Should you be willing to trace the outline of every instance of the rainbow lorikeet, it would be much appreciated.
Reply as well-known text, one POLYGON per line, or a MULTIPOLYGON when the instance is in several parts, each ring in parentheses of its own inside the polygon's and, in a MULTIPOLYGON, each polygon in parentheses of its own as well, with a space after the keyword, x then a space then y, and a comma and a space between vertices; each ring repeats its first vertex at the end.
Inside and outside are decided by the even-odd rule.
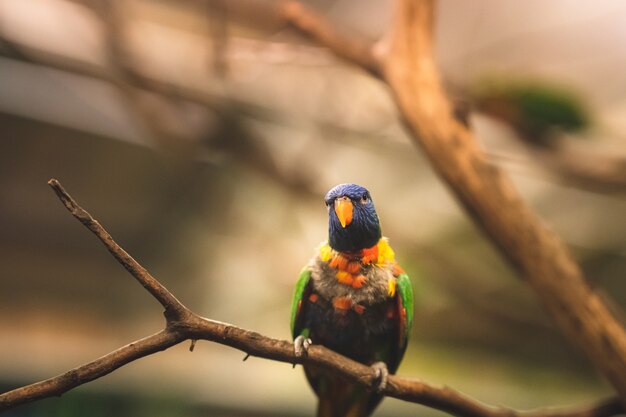
MULTIPOLYGON (((385 386, 388 372, 395 372, 405 351, 413 316, 413 294, 409 278, 395 261, 393 252, 382 232, 373 202, 367 189, 354 184, 340 184, 330 190, 325 197, 329 218, 329 240, 321 244, 317 253, 301 273, 295 289, 291 313, 291 326, 296 356, 302 356, 311 344, 320 344, 354 360, 373 367, 379 380, 379 390, 385 386)), ((307 379, 319 398, 318 417, 364 417, 369 415, 382 399, 381 395, 325 369, 305 363, 304 368, 307 379)))

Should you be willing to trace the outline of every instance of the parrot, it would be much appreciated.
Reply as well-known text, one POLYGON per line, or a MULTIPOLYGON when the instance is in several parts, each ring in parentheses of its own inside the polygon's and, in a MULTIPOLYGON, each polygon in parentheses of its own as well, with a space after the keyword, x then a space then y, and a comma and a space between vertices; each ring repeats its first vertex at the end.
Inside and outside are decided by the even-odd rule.
POLYGON ((336 373, 304 362, 303 366, 307 380, 318 398, 317 417, 365 417, 370 415, 383 398, 380 391, 386 387, 388 375, 396 371, 405 352, 413 320, 413 292, 410 278, 398 264, 386 237, 382 236, 381 226, 369 191, 362 186, 347 183, 337 185, 326 194, 324 201, 328 211, 328 240, 321 244, 313 257, 301 272, 296 284, 292 301, 290 322, 295 357, 304 357, 312 344, 319 344, 358 362, 372 367, 377 383, 376 389, 371 390, 336 373))

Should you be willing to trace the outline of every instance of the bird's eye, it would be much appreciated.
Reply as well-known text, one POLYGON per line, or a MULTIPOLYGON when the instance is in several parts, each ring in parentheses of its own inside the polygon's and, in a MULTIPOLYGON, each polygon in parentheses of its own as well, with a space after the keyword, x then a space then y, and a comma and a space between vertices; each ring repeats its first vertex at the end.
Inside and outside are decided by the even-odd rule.
POLYGON ((361 204, 365 204, 369 203, 370 200, 367 194, 366 194, 362 196, 361 196, 360 200, 359 200, 361 204))

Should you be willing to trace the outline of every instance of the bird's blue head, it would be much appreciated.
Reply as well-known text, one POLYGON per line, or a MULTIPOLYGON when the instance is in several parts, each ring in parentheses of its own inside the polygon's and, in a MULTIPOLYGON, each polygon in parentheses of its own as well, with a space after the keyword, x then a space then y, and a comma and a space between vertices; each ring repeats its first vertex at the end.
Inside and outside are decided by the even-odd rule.
POLYGON ((354 252, 374 246, 378 242, 382 235, 380 224, 372 199, 368 190, 356 184, 340 184, 329 190, 325 197, 325 203, 328 209, 329 217, 329 245, 334 249, 341 252, 354 252))

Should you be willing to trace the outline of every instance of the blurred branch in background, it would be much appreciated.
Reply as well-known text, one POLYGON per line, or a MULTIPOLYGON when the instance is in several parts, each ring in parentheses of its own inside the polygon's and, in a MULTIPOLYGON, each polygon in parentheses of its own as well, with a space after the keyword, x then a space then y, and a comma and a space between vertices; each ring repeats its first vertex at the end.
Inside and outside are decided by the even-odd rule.
MULTIPOLYGON (((181 124, 186 103, 200 104, 215 120, 226 114, 283 124, 293 123, 281 113, 240 98, 199 89, 145 74, 133 64, 132 54, 124 50, 125 40, 122 17, 116 17, 112 9, 120 6, 94 0, 72 0, 92 10, 102 19, 106 32, 106 62, 101 65, 17 43, 0 33, 0 54, 5 57, 50 67, 102 80, 118 86, 126 98, 130 111, 137 114, 156 145, 185 154, 208 142, 197 135, 205 135, 206 129, 194 132, 190 126, 181 124)), ((501 96, 496 106, 493 98, 486 99, 484 90, 463 89, 456 87, 459 98, 454 103, 456 117, 465 122, 473 102, 478 111, 505 121, 523 136, 535 136, 539 139, 526 142, 527 159, 491 153, 497 162, 503 164, 513 161, 522 168, 540 166, 556 181, 594 192, 622 194, 626 189, 626 159, 618 156, 598 154, 570 146, 576 140, 573 135, 560 135, 552 130, 537 134, 520 129, 520 117, 511 117, 511 112, 516 112, 515 103, 503 105, 501 96), (551 142, 554 146, 535 146, 546 138, 561 137, 551 142)), ((273 28, 283 26, 297 29, 333 51, 343 59, 354 62, 374 75, 380 77, 376 54, 381 54, 380 47, 339 33, 319 15, 294 1, 283 1, 275 5, 253 6, 257 13, 263 13, 272 23, 273 28)), ((211 17, 211 27, 221 34, 214 42, 213 67, 220 67, 226 77, 230 58, 240 46, 236 39, 228 45, 225 35, 227 22, 211 17)), ((217 10, 224 15, 249 21, 251 13, 248 9, 254 2, 240 1, 225 5, 218 1, 203 1, 210 12, 217 10)), ((327 129, 362 140, 369 137, 380 143, 386 142, 384 135, 344 127, 330 122, 319 120, 315 122, 320 129, 327 129)), ((270 177, 286 181, 289 189, 293 189, 289 174, 277 178, 268 164, 261 164, 269 170, 270 177)), ((271 47, 271 43, 256 41, 257 59, 262 59, 262 49, 271 47)), ((282 53, 292 54, 296 51, 286 46, 282 53)), ((300 52, 313 57, 315 53, 298 48, 300 52)), ((529 169, 522 169, 521 173, 527 173, 529 169)))
POLYGON ((573 143, 578 140, 570 135, 564 136, 560 135, 560 144, 556 147, 542 147, 529 144, 524 145, 526 155, 517 155, 489 152, 490 156, 496 161, 507 166, 507 162, 528 171, 529 166, 535 166, 540 168, 556 181, 560 183, 596 193, 622 195, 626 193, 626 159, 617 156, 591 153, 581 149, 577 149, 573 143))
MULTIPOLYGON (((239 120, 243 115, 271 122, 286 122, 283 116, 268 108, 264 108, 236 99, 213 94, 171 83, 144 75, 133 66, 124 49, 122 19, 115 9, 119 6, 114 2, 84 1, 79 3, 87 5, 101 17, 106 30, 107 63, 102 66, 18 44, 0 37, 0 52, 2 56, 102 80, 117 86, 127 100, 129 110, 138 115, 158 147, 164 147, 183 157, 204 147, 212 152, 225 151, 236 156, 238 160, 264 174, 297 193, 312 193, 311 179, 301 171, 285 174, 278 169, 270 152, 251 130, 242 125, 239 120), (183 103, 192 103, 202 106, 207 114, 212 115, 215 120, 208 137, 206 130, 201 131, 202 138, 188 130, 184 133, 168 124, 171 118, 164 117, 163 108, 155 107, 155 99, 161 101, 177 112, 184 111, 183 103), (158 98, 147 96, 146 93, 156 94, 158 98)), ((333 130, 342 129, 333 125, 323 124, 324 128, 333 130)))
POLYGON ((518 163, 531 163, 543 168, 549 172, 559 181, 590 191, 604 193, 626 193, 626 157, 617 155, 589 152, 584 146, 586 142, 597 140, 592 137, 584 137, 592 129, 593 117, 591 112, 578 96, 563 87, 533 80, 523 81, 512 79, 484 80, 469 93, 477 109, 483 113, 509 126, 523 147, 526 154, 526 159, 517 159, 518 163))
MULTIPOLYGON (((51 179, 49 184, 70 213, 101 240, 112 255, 164 308, 165 328, 158 333, 133 342, 98 359, 55 377, 7 392, 0 395, 0 411, 4 411, 28 402, 52 396, 58 396, 78 386, 104 376, 133 361, 166 349, 187 340, 192 340, 192 349, 196 340, 208 340, 236 348, 254 356, 295 364, 305 362, 314 364, 339 373, 372 389, 376 389, 377 379, 375 372, 369 367, 346 358, 320 345, 312 346, 304 358, 295 355, 292 342, 273 339, 234 326, 200 317, 185 306, 141 265, 130 256, 92 216, 73 200, 57 180, 51 179)), ((624 409, 618 398, 605 400, 597 404, 570 411, 542 411, 521 413, 508 409, 486 406, 448 387, 438 387, 422 381, 405 379, 390 374, 387 386, 381 390, 382 394, 425 405, 461 417, 607 417, 623 413, 624 409)))

